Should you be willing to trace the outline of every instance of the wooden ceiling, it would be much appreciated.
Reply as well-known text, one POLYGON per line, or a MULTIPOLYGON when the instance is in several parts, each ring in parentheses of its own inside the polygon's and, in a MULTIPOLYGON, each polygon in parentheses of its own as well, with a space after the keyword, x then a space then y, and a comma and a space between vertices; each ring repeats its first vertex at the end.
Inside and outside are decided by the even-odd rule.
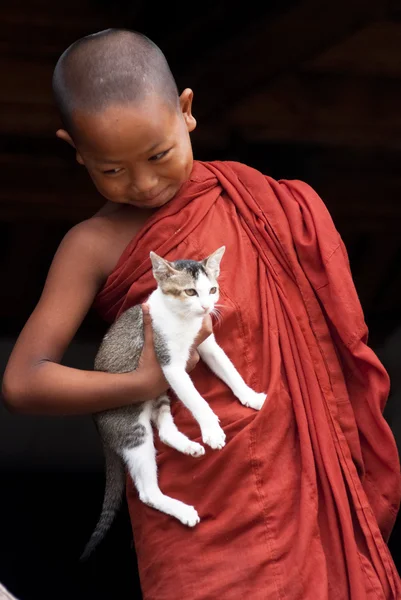
POLYGON ((195 94, 194 111, 199 125, 192 138, 198 158, 236 158, 281 178, 301 177, 313 185, 326 201, 349 248, 355 279, 369 322, 378 339, 401 322, 398 316, 401 297, 400 259, 401 183, 399 164, 401 150, 401 2, 396 0, 310 0, 236 3, 219 1, 159 3, 127 0, 71 0, 67 2, 16 0, 0 8, 0 173, 0 235, 3 287, 0 303, 0 323, 5 333, 18 330, 35 304, 54 250, 68 227, 91 214, 103 202, 68 147, 54 137, 59 121, 52 102, 51 77, 55 62, 63 50, 78 37, 113 25, 142 30, 161 46, 167 56, 180 88, 193 87, 195 94))

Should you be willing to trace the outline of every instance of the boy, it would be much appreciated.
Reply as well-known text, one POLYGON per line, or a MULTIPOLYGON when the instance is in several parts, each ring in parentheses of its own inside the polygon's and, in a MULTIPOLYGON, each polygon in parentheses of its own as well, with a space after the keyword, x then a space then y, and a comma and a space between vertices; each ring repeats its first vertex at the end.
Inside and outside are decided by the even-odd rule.
MULTIPOLYGON (((201 460, 194 460, 157 443, 160 486, 164 492, 196 506, 202 521, 193 531, 140 503, 131 484, 127 491, 144 598, 201 600, 334 599, 401 598, 401 583, 385 543, 395 519, 400 497, 400 474, 395 442, 381 414, 388 392, 388 377, 379 361, 366 344, 366 327, 350 274, 345 249, 320 198, 302 182, 277 182, 239 163, 194 163, 189 134, 197 126, 191 110, 193 92, 186 88, 179 97, 173 77, 160 50, 145 37, 129 31, 107 30, 75 42, 60 58, 54 73, 54 91, 64 126, 56 135, 75 148, 78 163, 85 165, 93 181, 108 203, 93 217, 73 228, 62 242, 51 267, 41 299, 17 341, 4 378, 4 395, 12 409, 52 413, 88 413, 153 397, 166 387, 154 356, 149 321, 141 366, 135 373, 116 375, 75 370, 57 364, 92 303, 109 322, 130 306, 144 301, 154 286, 149 259, 150 249, 169 259, 202 257, 224 244, 227 248, 221 279, 223 326, 216 329, 216 337, 250 386, 268 393, 268 400, 259 414, 238 404, 224 385, 199 362, 192 375, 196 386, 217 413, 228 438, 223 451, 208 451, 201 460)), ((179 402, 172 407, 177 426, 194 440, 200 436, 195 423, 179 402)))

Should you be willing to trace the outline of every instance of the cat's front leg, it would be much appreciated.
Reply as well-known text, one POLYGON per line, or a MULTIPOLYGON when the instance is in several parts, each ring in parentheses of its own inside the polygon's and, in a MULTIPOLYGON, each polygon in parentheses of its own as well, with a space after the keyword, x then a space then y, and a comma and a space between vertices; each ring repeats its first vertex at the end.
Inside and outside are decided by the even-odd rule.
POLYGON ((225 433, 219 424, 219 420, 203 397, 199 394, 185 370, 185 364, 176 362, 162 367, 165 377, 177 396, 190 411, 199 424, 201 430, 203 442, 214 449, 220 449, 224 447, 225 443, 225 433))
POLYGON ((243 405, 257 410, 261 409, 266 399, 266 394, 256 392, 246 384, 237 370, 223 350, 217 343, 213 334, 212 334, 198 347, 198 351, 202 359, 217 376, 228 385, 235 395, 243 405))

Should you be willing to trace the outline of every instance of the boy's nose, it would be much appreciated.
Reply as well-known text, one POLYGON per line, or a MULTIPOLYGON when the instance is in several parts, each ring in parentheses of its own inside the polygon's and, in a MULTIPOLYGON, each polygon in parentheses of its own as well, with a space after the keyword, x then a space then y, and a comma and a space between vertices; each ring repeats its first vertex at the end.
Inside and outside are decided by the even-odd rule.
POLYGON ((156 177, 150 174, 141 176, 135 178, 132 183, 132 186, 135 192, 146 195, 151 195, 153 191, 157 189, 158 182, 156 177))

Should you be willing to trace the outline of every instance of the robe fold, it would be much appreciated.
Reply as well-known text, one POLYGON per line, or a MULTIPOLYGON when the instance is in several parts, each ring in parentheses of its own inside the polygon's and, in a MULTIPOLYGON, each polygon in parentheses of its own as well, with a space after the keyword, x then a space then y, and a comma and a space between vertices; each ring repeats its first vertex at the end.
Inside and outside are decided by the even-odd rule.
MULTIPOLYGON (((187 528, 176 520, 141 503, 131 482, 126 486, 144 600, 380 600, 401 599, 401 582, 386 544, 400 504, 400 470, 395 442, 382 413, 389 391, 388 375, 367 343, 367 329, 350 270, 345 248, 321 199, 307 184, 299 181, 276 181, 238 162, 195 162, 191 177, 174 199, 157 211, 130 242, 94 303, 103 317, 112 323, 127 308, 144 301, 155 287, 149 256, 150 249, 169 260, 181 258, 201 259, 225 244, 220 277, 220 320, 213 325, 216 338, 248 384, 258 392, 267 391, 268 398, 260 413, 242 406, 227 387, 201 361, 191 374, 194 384, 218 416, 228 440, 221 452, 207 448, 205 456, 195 459, 161 444, 155 434, 161 491, 196 507, 202 521, 194 529, 187 528)), ((202 442, 199 427, 185 407, 176 399, 171 406, 177 427, 195 441, 202 442)))

